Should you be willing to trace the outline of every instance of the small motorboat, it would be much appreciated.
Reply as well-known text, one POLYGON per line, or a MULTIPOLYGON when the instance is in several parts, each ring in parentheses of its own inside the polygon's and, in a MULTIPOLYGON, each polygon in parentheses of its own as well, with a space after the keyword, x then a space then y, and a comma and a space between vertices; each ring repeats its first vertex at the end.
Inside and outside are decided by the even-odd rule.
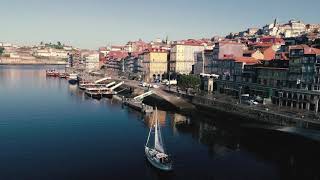
POLYGON ((78 75, 76 74, 70 74, 68 78, 68 82, 71 84, 76 84, 78 81, 78 75))
POLYGON ((169 171, 173 170, 173 164, 171 159, 167 153, 165 151, 163 141, 161 134, 161 131, 157 115, 157 108, 153 117, 154 123, 150 129, 149 133, 145 147, 145 154, 148 160, 154 167, 163 171, 169 171), (154 129, 154 143, 153 147, 148 145, 149 143, 151 133, 154 129))
POLYGON ((54 69, 48 69, 50 70, 46 70, 46 76, 53 77, 58 77, 59 76, 59 72, 58 72, 54 69))
POLYGON ((59 73, 59 77, 62 78, 67 78, 68 76, 68 74, 66 73, 59 73))

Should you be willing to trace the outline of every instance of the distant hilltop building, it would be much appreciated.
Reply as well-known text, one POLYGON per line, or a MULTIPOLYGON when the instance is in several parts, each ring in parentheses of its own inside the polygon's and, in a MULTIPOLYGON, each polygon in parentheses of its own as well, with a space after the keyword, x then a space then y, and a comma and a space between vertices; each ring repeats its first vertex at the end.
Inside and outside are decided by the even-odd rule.
POLYGON ((275 19, 274 23, 267 25, 263 27, 263 33, 264 35, 277 36, 281 36, 286 38, 291 37, 296 37, 306 33, 306 25, 301 21, 295 20, 291 20, 287 23, 283 24, 279 24, 276 19, 275 19))
POLYGON ((39 57, 58 58, 68 58, 68 54, 69 52, 63 49, 46 48, 42 48, 44 49, 35 49, 33 53, 34 56, 39 57))
POLYGON ((320 24, 306 24, 301 21, 297 20, 290 20, 289 22, 282 24, 277 21, 277 19, 275 19, 273 23, 269 24, 266 25, 261 28, 249 28, 245 31, 235 33, 231 33, 225 38, 232 39, 246 37, 251 37, 268 36, 272 36, 284 38, 294 38, 309 33, 314 33, 314 32, 318 33, 320 30, 320 24))

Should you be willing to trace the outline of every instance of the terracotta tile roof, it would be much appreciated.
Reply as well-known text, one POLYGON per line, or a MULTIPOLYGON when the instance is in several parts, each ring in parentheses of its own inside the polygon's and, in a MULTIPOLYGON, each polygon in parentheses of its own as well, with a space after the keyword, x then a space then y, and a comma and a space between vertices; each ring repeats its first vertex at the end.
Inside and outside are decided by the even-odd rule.
POLYGON ((290 46, 289 48, 290 50, 297 49, 302 49, 304 50, 304 54, 313 54, 320 55, 320 49, 316 48, 309 47, 308 45, 302 44, 303 45, 298 45, 290 46))
POLYGON ((119 59, 124 58, 128 56, 128 52, 122 51, 110 51, 107 56, 108 58, 119 59))
POLYGON ((288 52, 281 52, 279 53, 280 57, 280 60, 289 60, 288 55, 287 57, 288 52))
POLYGON ((267 42, 275 44, 285 44, 285 41, 281 38, 279 38, 271 36, 264 36, 266 37, 261 37, 260 40, 260 42, 264 42, 265 44, 267 42))
POLYGON ((252 54, 258 51, 256 50, 246 50, 242 52, 244 53, 242 54, 252 54))
POLYGON ((107 51, 107 48, 105 47, 101 47, 100 46, 99 51, 107 51))
POLYGON ((156 52, 161 53, 167 53, 167 50, 160 48, 147 48, 149 49, 144 49, 146 50, 142 53, 156 52))
POLYGON ((270 47, 274 45, 273 43, 269 42, 259 42, 251 44, 255 47, 270 47))
POLYGON ((259 50, 263 53, 264 57, 263 61, 264 60, 271 60, 275 59, 276 50, 275 52, 272 47, 267 47, 269 48, 263 48, 259 50))
POLYGON ((234 57, 235 62, 242 62, 246 64, 256 64, 260 61, 252 57, 236 57, 235 59, 234 57))

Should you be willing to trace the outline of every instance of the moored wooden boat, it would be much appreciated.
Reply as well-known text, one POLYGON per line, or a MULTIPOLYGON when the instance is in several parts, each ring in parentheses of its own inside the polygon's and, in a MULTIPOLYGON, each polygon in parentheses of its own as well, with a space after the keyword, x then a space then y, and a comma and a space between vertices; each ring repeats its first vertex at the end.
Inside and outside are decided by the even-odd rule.
POLYGON ((46 70, 46 76, 53 77, 58 77, 59 76, 59 72, 58 72, 54 69, 50 69, 52 70, 46 70))
POLYGON ((59 73, 59 77, 62 78, 67 78, 68 77, 68 73, 59 73))

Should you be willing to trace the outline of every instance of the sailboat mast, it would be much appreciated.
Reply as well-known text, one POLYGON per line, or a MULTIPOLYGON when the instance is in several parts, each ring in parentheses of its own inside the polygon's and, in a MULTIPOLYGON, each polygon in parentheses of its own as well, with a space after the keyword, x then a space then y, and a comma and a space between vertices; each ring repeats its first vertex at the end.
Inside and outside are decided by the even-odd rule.
POLYGON ((157 144, 158 140, 158 125, 157 110, 157 106, 156 109, 154 116, 153 115, 155 122, 155 126, 154 124, 155 128, 155 135, 154 148, 156 149, 157 144))
POLYGON ((154 117, 153 115, 153 118, 149 132, 146 144, 145 146, 147 146, 149 142, 150 137, 153 125, 154 117))

